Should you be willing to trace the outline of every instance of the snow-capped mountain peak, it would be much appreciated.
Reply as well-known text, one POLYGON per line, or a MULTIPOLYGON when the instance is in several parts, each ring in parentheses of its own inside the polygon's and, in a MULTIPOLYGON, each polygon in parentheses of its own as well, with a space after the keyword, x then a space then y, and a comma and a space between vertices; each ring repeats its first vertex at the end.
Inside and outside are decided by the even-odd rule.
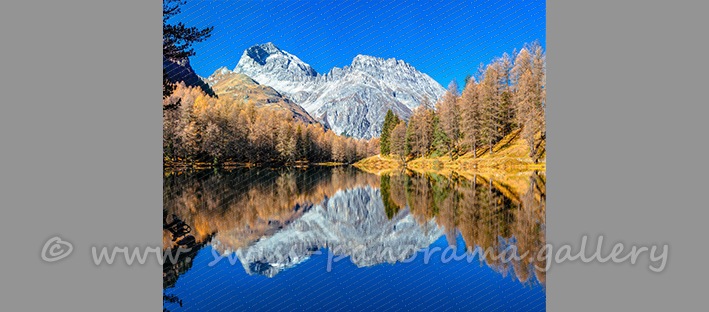
POLYGON ((280 49, 271 43, 267 43, 247 48, 233 72, 246 74, 260 84, 270 86, 303 107, 312 116, 332 129, 338 134, 345 134, 358 138, 378 137, 386 113, 389 108, 401 118, 408 119, 412 109, 421 105, 425 97, 433 103, 445 93, 445 89, 433 79, 402 60, 388 59, 365 55, 356 55, 350 66, 336 67, 323 75, 318 74, 312 67, 295 56, 280 49))
MULTIPOLYGON (((312 67, 295 56, 287 52, 280 49, 270 42, 263 44, 253 46, 245 50, 238 64, 234 70, 234 72, 244 73, 250 76, 247 72, 257 73, 264 70, 270 73, 279 72, 285 74, 289 74, 293 76, 317 76, 317 72, 312 67)), ((256 77, 251 77, 260 82, 256 77)))

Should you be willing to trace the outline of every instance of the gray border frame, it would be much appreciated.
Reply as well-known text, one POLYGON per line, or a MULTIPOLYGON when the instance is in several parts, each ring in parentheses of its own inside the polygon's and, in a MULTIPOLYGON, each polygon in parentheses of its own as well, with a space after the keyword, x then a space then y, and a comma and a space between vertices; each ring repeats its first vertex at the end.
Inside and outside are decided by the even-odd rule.
POLYGON ((706 50, 707 4, 690 1, 552 1, 547 4, 548 95, 547 126, 548 169, 547 242, 554 244, 571 243, 579 247, 582 235, 589 235, 589 255, 595 248, 597 235, 604 235, 604 246, 610 251, 612 244, 669 245, 667 268, 661 273, 650 272, 647 259, 635 265, 608 263, 566 263, 552 267, 547 278, 547 306, 550 311, 639 311, 696 310, 706 291, 702 251, 706 249, 697 238, 703 236, 700 214, 707 210, 699 199, 706 188, 706 159, 698 147, 705 144, 703 125, 706 109, 699 92, 706 88, 706 63, 701 55, 706 50))
MULTIPOLYGON (((162 306, 159 267, 155 263, 128 268, 124 265, 95 267, 88 246, 128 243, 134 246, 156 246, 160 241, 161 169, 159 85, 160 8, 157 1, 45 1, 41 3, 13 1, 0 4, 0 31, 3 37, 0 129, 2 233, 7 245, 3 259, 3 290, 0 294, 3 310, 111 310, 158 310, 162 306), (74 251, 64 262, 44 263, 39 256, 43 243, 56 234, 74 244, 74 251)), ((548 307, 551 311, 588 310, 662 310, 698 308, 705 297, 702 228, 707 173, 702 145, 706 143, 704 124, 706 99, 700 96, 706 88, 706 5, 695 1, 548 1, 548 85, 549 169, 548 242, 579 244, 581 234, 605 235, 607 241, 641 245, 670 244, 670 257, 664 273, 652 273, 642 261, 637 265, 567 263, 553 267, 548 278, 548 307)))
POLYGON ((0 311, 160 311, 162 306, 160 265, 154 260, 145 265, 129 267, 125 264, 94 266, 89 246, 98 245, 161 246, 161 230, 157 225, 161 219, 162 183, 160 86, 161 82, 161 4, 157 1, 4 1, 0 6, 0 31, 2 35, 2 110, 0 114, 1 162, 2 236, 6 245, 4 249, 0 311), (44 242, 56 235, 73 244, 73 251, 65 260, 49 263, 43 262, 40 255, 44 242))

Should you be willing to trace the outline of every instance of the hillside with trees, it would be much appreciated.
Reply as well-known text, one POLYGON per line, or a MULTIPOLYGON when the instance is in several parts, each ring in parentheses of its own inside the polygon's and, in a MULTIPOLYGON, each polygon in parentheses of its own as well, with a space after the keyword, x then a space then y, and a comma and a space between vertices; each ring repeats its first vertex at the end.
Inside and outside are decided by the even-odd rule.
POLYGON ((307 123, 295 118, 287 112, 265 106, 257 107, 251 100, 237 99, 229 97, 216 98, 208 95, 199 87, 190 87, 181 82, 174 86, 174 91, 163 100, 163 107, 175 107, 163 112, 163 151, 164 163, 169 166, 201 165, 279 163, 292 164, 296 162, 328 162, 353 163, 361 159, 379 153, 378 139, 366 140, 340 136, 318 124, 307 123))
POLYGON ((213 77, 214 90, 195 74, 189 64, 189 57, 195 55, 193 45, 210 37, 213 28, 188 27, 181 22, 171 23, 171 18, 179 14, 184 0, 163 0, 163 158, 165 166, 195 166, 241 164, 251 165, 268 163, 291 164, 298 162, 326 162, 353 163, 363 158, 376 154, 379 150, 378 139, 360 140, 337 135, 317 124, 311 116, 299 106, 269 87, 260 85, 252 79, 244 75, 224 72, 218 76, 213 77))
POLYGON ((546 92, 545 85, 546 73, 545 52, 538 43, 526 44, 520 51, 496 57, 487 67, 481 64, 475 75, 466 77, 461 92, 455 80, 450 83, 444 96, 440 98, 434 106, 422 105, 416 108, 408 122, 400 121, 398 117, 389 111, 382 130, 380 156, 362 161, 359 165, 374 167, 398 166, 402 164, 423 167, 429 166, 433 159, 438 166, 467 166, 466 161, 474 167, 487 165, 498 166, 501 162, 489 162, 493 159, 507 158, 516 161, 518 166, 530 165, 534 167, 546 161, 546 141, 545 122, 546 92))
POLYGON ((285 96, 268 86, 260 84, 253 79, 244 74, 239 73, 235 73, 224 68, 220 68, 206 80, 209 85, 218 97, 230 97, 236 100, 251 100, 257 106, 266 106, 275 110, 279 110, 284 112, 296 119, 306 123, 318 123, 301 106, 295 103, 285 96))

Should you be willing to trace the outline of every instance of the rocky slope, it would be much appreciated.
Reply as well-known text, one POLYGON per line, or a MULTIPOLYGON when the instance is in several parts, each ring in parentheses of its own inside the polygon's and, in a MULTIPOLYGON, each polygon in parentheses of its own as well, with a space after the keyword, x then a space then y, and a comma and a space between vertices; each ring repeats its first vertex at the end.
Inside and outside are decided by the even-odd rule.
POLYGON ((295 56, 280 49, 271 43, 267 43, 246 49, 233 72, 245 74, 259 83, 273 88, 304 108, 309 114, 339 134, 345 134, 358 138, 378 137, 388 108, 404 119, 408 119, 412 109, 422 104, 426 99, 432 104, 445 93, 445 89, 426 74, 420 72, 405 61, 361 55, 356 56, 350 66, 331 69, 327 74, 319 74, 312 67, 295 56))
MULTIPOLYGON (((262 238, 251 247, 252 253, 242 250, 239 259, 247 273, 265 275, 271 277, 306 260, 314 253, 323 247, 331 248, 336 255, 344 254, 350 258, 341 261, 350 261, 361 267, 374 265, 387 262, 392 263, 410 257, 415 250, 427 247, 442 235, 444 231, 431 219, 422 226, 415 220, 406 207, 391 219, 387 218, 380 191, 370 186, 365 186, 340 191, 320 204, 312 206, 299 218, 286 225, 275 234, 262 238), (377 256, 390 247, 392 258, 386 252, 384 257, 377 256)), ((221 253, 228 255, 236 251, 227 244, 215 239, 210 244, 221 253)))
POLYGON ((317 123, 303 108, 272 88, 268 86, 260 84, 246 75, 233 72, 224 67, 218 69, 210 76, 205 80, 219 97, 230 97, 250 101, 257 107, 267 107, 277 110, 286 112, 295 119, 307 123, 317 123))
POLYGON ((208 95, 214 96, 215 94, 208 84, 204 82, 202 78, 197 75, 191 67, 188 59, 177 61, 170 60, 163 57, 163 69, 170 80, 175 83, 183 81, 186 86, 199 87, 208 95))

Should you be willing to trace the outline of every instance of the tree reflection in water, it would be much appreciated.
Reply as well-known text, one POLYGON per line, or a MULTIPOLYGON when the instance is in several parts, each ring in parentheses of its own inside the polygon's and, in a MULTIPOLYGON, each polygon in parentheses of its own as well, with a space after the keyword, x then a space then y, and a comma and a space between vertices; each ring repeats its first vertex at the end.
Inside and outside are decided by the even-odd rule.
POLYGON ((545 175, 535 172, 510 176, 459 175, 453 172, 445 174, 409 172, 394 176, 382 177, 382 189, 387 188, 391 197, 391 202, 396 203, 398 209, 407 205, 420 224, 435 217, 435 222, 444 228, 449 245, 455 245, 457 236, 462 236, 468 251, 473 252, 476 248, 495 251, 487 254, 483 262, 506 277, 512 269, 516 277, 522 283, 530 282, 532 276, 540 283, 545 284, 545 272, 535 269, 535 265, 543 268, 546 262, 537 260, 537 253, 545 247, 545 206, 546 202, 545 175), (520 261, 505 261, 501 258, 492 257, 505 252, 512 245, 516 246, 520 261), (405 193, 405 204, 401 199, 401 192, 405 193), (520 257, 526 253, 527 257, 520 257))
MULTIPOLYGON (((164 215, 174 215, 190 227, 195 248, 181 259, 193 258, 198 250, 217 241, 221 250, 234 250, 247 247, 264 238, 272 236, 339 191, 359 187, 369 186, 380 190, 385 214, 390 220, 407 209, 424 230, 430 224, 436 224, 444 230, 449 243, 454 246, 458 237, 462 237, 468 252, 473 252, 476 248, 493 250, 496 255, 503 252, 511 245, 516 245, 519 255, 528 254, 519 260, 507 262, 487 254, 483 260, 486 265, 504 276, 512 275, 523 284, 536 283, 545 284, 545 272, 535 269, 535 265, 544 267, 544 262, 539 263, 535 254, 545 246, 545 229, 546 178, 544 173, 533 172, 502 176, 447 173, 396 172, 379 176, 361 171, 353 167, 312 167, 308 168, 266 168, 165 173, 164 181, 164 215)), ((164 269, 164 288, 171 288, 180 276, 191 268, 191 261, 179 262, 164 269)), ((168 231, 164 231, 163 249, 176 247, 175 239, 168 231)))

